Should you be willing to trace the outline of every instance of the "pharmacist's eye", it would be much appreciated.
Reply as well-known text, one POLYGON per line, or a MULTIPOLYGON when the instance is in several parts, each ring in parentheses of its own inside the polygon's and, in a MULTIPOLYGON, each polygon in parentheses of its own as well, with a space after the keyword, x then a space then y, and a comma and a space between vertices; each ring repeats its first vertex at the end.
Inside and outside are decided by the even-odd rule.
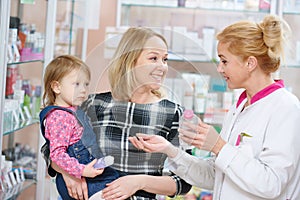
POLYGON ((227 61, 225 60, 220 61, 224 64, 227 64, 227 61))
POLYGON ((168 61, 168 58, 164 58, 163 61, 166 62, 168 61))

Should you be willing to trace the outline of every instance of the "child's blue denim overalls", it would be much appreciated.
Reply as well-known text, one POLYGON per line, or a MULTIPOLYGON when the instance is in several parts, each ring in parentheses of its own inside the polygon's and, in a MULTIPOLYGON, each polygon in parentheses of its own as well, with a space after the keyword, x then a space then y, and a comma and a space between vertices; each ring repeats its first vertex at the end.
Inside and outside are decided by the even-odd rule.
MULTIPOLYGON (((103 157, 96 141, 96 136, 93 130, 88 117, 82 110, 78 109, 74 112, 69 109, 57 106, 47 106, 41 111, 40 116, 40 121, 43 137, 45 133, 44 120, 49 112, 55 109, 60 109, 71 113, 76 117, 78 121, 84 128, 82 136, 80 140, 76 143, 68 147, 67 152, 70 155, 68 156, 77 158, 78 162, 82 164, 87 164, 96 158, 103 157)), ((88 195, 89 197, 106 187, 106 184, 111 182, 119 177, 119 175, 117 171, 110 167, 106 167, 103 173, 93 178, 85 178, 87 183, 88 189, 88 195)), ((74 200, 69 195, 66 185, 63 179, 62 174, 57 173, 56 178, 56 185, 57 189, 63 200, 74 200)), ((49 140, 45 138, 49 149, 49 140)))

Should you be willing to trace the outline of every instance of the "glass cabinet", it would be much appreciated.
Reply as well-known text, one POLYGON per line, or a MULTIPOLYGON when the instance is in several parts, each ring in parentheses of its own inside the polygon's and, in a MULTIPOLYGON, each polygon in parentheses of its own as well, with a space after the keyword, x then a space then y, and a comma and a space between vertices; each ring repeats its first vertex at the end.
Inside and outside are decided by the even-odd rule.
MULTIPOLYGON (((300 98, 300 90, 299 86, 296 82, 297 78, 300 74, 300 40, 299 36, 300 26, 298 22, 300 19, 300 5, 299 1, 293 1, 273 0, 269 1, 247 0, 236 1, 208 0, 198 1, 194 0, 176 1, 178 0, 145 1, 119 0, 118 5, 119 9, 117 17, 117 27, 142 26, 150 27, 156 30, 165 36, 169 45, 169 66, 171 78, 178 78, 182 77, 182 73, 194 73, 210 76, 209 87, 209 92, 219 92, 223 93, 227 90, 226 86, 222 79, 215 69, 218 58, 216 54, 216 45, 215 34, 231 23, 241 20, 246 20, 248 19, 260 22, 266 14, 276 14, 283 17, 290 25, 293 33, 290 44, 287 48, 286 56, 283 61, 281 68, 277 75, 285 80, 286 86, 294 92, 300 98)), ((112 31, 108 30, 106 35, 112 35, 112 31)), ((222 97, 217 99, 223 104, 222 97)), ((192 87, 194 83, 189 85, 192 87)))
POLYGON ((43 140, 39 131, 38 115, 41 107, 42 79, 44 67, 49 63, 53 56, 53 34, 51 30, 54 26, 54 22, 51 17, 55 15, 56 1, 47 2, 49 1, 20 0, 7 0, 1 2, 1 22, 0 35, 1 41, 0 56, 1 76, 0 80, 2 86, 0 100, 1 104, 0 113, 0 134, 0 149, 2 153, 2 157, 0 161, 1 171, 0 199, 15 199, 26 190, 33 189, 35 194, 36 199, 43 199, 45 171, 44 164, 41 156, 39 150, 43 140), (33 15, 32 11, 40 10, 33 15))

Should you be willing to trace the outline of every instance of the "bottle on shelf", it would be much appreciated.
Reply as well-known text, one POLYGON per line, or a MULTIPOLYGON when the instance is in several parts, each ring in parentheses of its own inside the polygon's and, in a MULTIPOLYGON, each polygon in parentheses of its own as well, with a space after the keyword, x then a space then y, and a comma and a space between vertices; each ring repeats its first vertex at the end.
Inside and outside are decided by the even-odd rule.
POLYGON ((26 91, 25 92, 23 104, 23 110, 25 114, 27 119, 28 119, 32 117, 31 114, 31 88, 30 81, 28 80, 23 80, 22 85, 22 90, 26 91))
POLYGON ((34 87, 36 88, 35 89, 32 96, 32 108, 31 113, 32 111, 32 117, 38 119, 40 110, 41 110, 41 87, 42 86, 38 85, 34 87))
MULTIPOLYGON (((193 110, 189 109, 186 109, 181 117, 179 121, 179 125, 181 129, 189 130, 191 128, 187 126, 186 127, 185 122, 193 123, 191 124, 197 124, 199 119, 194 113, 193 110)), ((191 154, 194 147, 192 145, 188 144, 182 140, 180 138, 179 142, 180 144, 180 148, 185 151, 191 154)), ((193 130, 192 130, 190 131, 195 131, 193 130)))

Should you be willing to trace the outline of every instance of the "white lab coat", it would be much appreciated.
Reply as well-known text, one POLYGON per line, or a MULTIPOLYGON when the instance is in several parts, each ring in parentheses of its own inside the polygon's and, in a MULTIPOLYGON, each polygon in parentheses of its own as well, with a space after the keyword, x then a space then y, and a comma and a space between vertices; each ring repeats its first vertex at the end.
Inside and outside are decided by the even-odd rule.
POLYGON ((169 168, 171 170, 191 184, 202 188, 213 189, 213 200, 257 200, 263 199, 282 200, 300 200, 300 109, 299 100, 285 89, 281 87, 267 96, 253 103, 242 111, 246 98, 237 108, 233 106, 226 116, 221 133, 222 138, 228 142, 222 149, 217 156, 208 160, 204 160, 191 156, 184 152, 180 151, 176 157, 169 160, 169 168), (247 133, 253 137, 244 137, 242 142, 239 146, 235 146, 238 136, 242 132, 247 133))

